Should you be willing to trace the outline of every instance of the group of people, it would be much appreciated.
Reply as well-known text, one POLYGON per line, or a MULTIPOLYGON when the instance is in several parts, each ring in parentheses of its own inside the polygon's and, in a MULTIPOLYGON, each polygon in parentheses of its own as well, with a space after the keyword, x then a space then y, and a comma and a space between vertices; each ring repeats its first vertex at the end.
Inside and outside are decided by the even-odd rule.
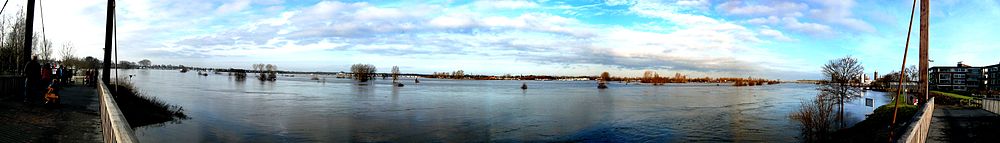
POLYGON ((35 103, 41 101, 44 105, 59 104, 59 91, 61 86, 69 81, 73 75, 71 70, 57 64, 49 63, 40 63, 36 56, 30 61, 24 69, 26 79, 25 83, 26 89, 24 96, 24 102, 29 103, 35 103))

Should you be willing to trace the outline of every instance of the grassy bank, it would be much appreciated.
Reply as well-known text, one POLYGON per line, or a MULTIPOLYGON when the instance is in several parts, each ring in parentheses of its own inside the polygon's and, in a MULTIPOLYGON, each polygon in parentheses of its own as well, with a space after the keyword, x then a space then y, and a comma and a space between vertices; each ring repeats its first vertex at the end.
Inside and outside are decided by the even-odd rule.
MULTIPOLYGON (((899 106, 896 116, 895 135, 898 136, 908 121, 909 122, 917 111, 919 106, 912 105, 905 101, 899 101, 895 100, 887 104, 876 108, 872 115, 868 116, 864 121, 860 122, 849 128, 836 131, 833 135, 834 142, 888 142, 889 128, 893 118, 894 107, 899 106), (898 102, 899 104, 895 106, 894 102, 898 102)), ((896 99, 905 99, 903 95, 898 95, 896 99)))
POLYGON ((959 94, 939 91, 930 91, 930 95, 935 98, 935 100, 936 104, 951 105, 953 105, 961 107, 973 107, 972 102, 972 101, 976 99, 973 97, 959 94))
POLYGON ((171 105, 163 102, 154 97, 146 96, 135 87, 133 85, 128 79, 120 78, 108 87, 114 96, 118 106, 125 116, 130 126, 134 128, 137 127, 171 121, 178 119, 186 119, 187 117, 183 112, 183 108, 175 105, 171 105))

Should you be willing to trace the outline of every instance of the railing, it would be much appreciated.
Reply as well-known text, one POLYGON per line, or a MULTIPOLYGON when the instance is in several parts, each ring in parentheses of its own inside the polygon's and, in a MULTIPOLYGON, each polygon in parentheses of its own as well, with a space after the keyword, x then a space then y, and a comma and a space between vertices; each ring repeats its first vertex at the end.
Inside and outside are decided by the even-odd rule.
POLYGON ((980 98, 978 101, 981 108, 987 111, 991 112, 995 114, 1000 114, 1000 99, 994 98, 980 98))
POLYGON ((101 107, 101 126, 103 133, 104 141, 107 143, 129 143, 138 142, 124 115, 120 110, 106 85, 102 81, 98 81, 98 87, 101 107))
POLYGON ((927 135, 930 127, 931 121, 933 117, 934 105, 934 98, 932 98, 920 108, 914 115, 914 119, 911 120, 904 133, 896 142, 905 143, 922 143, 926 142, 927 135))
POLYGON ((23 96, 23 90, 25 82, 25 80, 22 76, 6 75, 0 75, 0 97, 4 98, 11 97, 19 96, 23 96))

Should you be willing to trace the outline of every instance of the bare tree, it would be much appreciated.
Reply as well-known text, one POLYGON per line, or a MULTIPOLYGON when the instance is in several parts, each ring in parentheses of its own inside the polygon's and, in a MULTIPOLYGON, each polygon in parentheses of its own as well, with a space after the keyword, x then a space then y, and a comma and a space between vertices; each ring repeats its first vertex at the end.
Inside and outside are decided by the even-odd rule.
POLYGON ((837 116, 841 128, 846 126, 843 116, 844 112, 844 102, 851 99, 849 98, 861 97, 862 89, 850 86, 853 83, 860 83, 860 78, 863 73, 864 68, 863 68, 858 60, 847 55, 846 57, 829 61, 829 63, 823 66, 822 69, 824 74, 831 83, 827 85, 821 86, 820 89, 825 94, 830 94, 825 96, 821 96, 840 106, 837 116))
POLYGON ((656 73, 653 71, 645 70, 647 71, 644 71, 642 79, 640 79, 640 82, 645 83, 651 83, 653 78, 656 73))
POLYGON ((399 75, 400 74, 399 67, 397 66, 393 66, 391 70, 392 74, 392 77, 393 83, 396 83, 399 75))
POLYGON ((608 81, 612 80, 610 78, 610 76, 608 72, 604 72, 601 74, 599 79, 602 81, 608 81))
POLYGON ((607 81, 611 80, 610 79, 610 76, 608 72, 602 72, 600 76, 598 80, 599 80, 598 84, 598 88, 600 89, 604 89, 607 88, 607 81))
POLYGON ((75 55, 74 54, 75 50, 75 46, 70 42, 67 42, 63 43, 60 53, 64 61, 76 59, 75 55))
POLYGON ((26 30, 25 29, 26 24, 25 14, 22 10, 9 17, 4 17, 2 25, 2 41, 2 45, 0 45, 0 65, 5 65, 0 67, 0 74, 18 74, 22 72, 30 59, 26 59, 23 55, 31 51, 25 51, 23 45, 26 30))
POLYGON ((834 60, 830 60, 822 69, 824 74, 831 83, 836 83, 843 84, 847 83, 858 82, 856 78, 864 74, 863 71, 864 69, 859 61, 852 57, 848 56, 846 57, 834 60))
POLYGON ((453 78, 456 79, 460 79, 464 78, 465 75, 463 70, 456 70, 458 71, 454 71, 452 75, 453 78))
POLYGON ((820 98, 810 101, 812 102, 804 102, 797 111, 788 116, 792 119, 799 122, 802 126, 802 133, 807 141, 823 141, 828 139, 831 132, 834 118, 832 114, 835 106, 830 101, 820 98))
POLYGON ((373 76, 373 75, 376 71, 376 67, 374 65, 368 64, 355 64, 351 66, 351 71, 356 81, 365 82, 369 81, 373 76))
MULTIPOLYGON (((41 39, 42 43, 37 45, 33 45, 37 51, 35 51, 35 55, 36 55, 42 60, 52 60, 52 52, 53 54, 52 47, 52 42, 48 39, 41 39)), ((33 38, 32 40, 37 43, 38 38, 33 38)), ((39 34, 35 33, 34 37, 39 37, 39 34)))

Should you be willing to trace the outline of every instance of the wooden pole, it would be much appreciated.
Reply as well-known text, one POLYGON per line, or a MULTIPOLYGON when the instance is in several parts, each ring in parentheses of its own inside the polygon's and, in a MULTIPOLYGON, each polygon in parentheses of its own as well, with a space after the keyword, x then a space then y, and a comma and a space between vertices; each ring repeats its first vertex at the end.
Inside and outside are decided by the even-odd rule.
POLYGON ((102 75, 102 79, 105 84, 110 83, 110 69, 112 61, 111 57, 112 49, 112 42, 114 18, 114 0, 108 0, 107 12, 106 23, 106 27, 104 55, 103 71, 102 75))
POLYGON ((929 60, 928 54, 929 44, 929 6, 929 0, 920 0, 920 8, 921 12, 920 18, 919 53, 919 83, 920 81, 919 89, 919 93, 924 95, 926 97, 922 100, 926 102, 929 98, 928 72, 929 60))
MULTIPOLYGON (((34 17, 33 12, 34 14, 34 8, 35 0, 28 0, 27 2, 26 21, 25 26, 26 26, 23 45, 23 51, 24 55, 23 56, 25 63, 29 62, 31 61, 32 49, 33 23, 34 17)), ((25 77, 28 74, 40 74, 38 73, 26 73, 25 77)), ((25 72, 27 71, 31 71, 29 70, 25 70, 25 72)))

